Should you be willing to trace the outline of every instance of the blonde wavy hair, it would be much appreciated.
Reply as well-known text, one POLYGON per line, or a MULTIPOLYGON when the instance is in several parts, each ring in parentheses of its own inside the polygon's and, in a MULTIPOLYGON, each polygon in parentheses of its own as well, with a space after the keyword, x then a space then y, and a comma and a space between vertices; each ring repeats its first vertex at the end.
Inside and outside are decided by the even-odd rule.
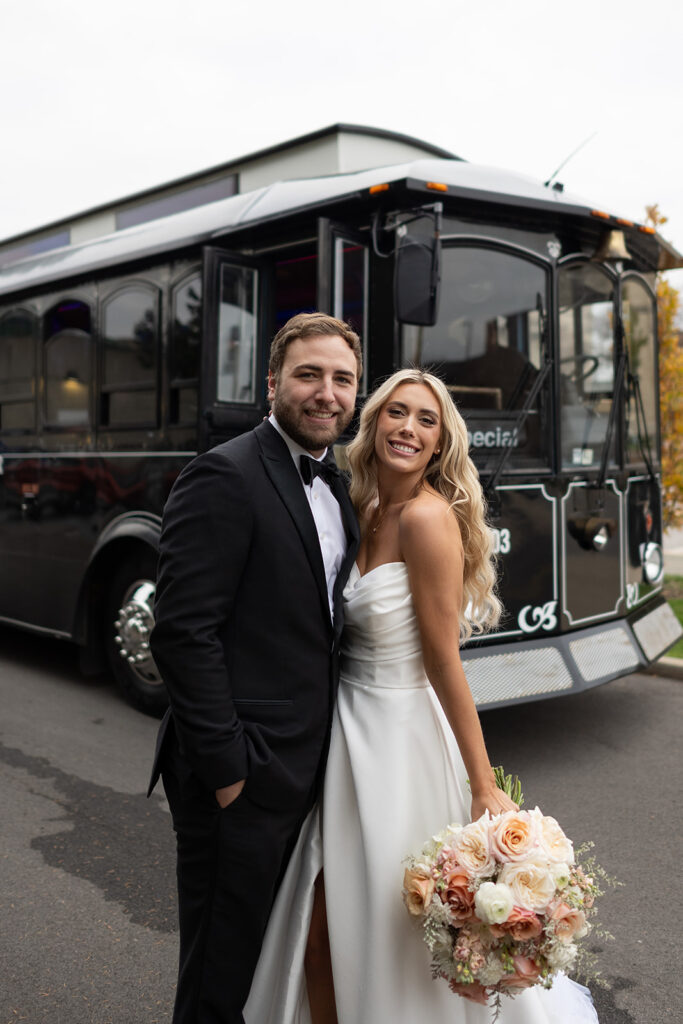
POLYGON ((361 413, 358 434, 345 450, 351 470, 350 497, 360 517, 366 515, 377 501, 378 491, 375 455, 375 436, 379 413, 396 389, 403 384, 423 384, 431 390, 440 407, 441 418, 440 455, 434 456, 425 473, 425 480, 447 500, 459 524, 464 551, 463 599, 460 618, 460 638, 462 643, 474 634, 479 634, 496 627, 503 609, 496 593, 496 574, 491 533, 485 521, 486 507, 477 471, 468 454, 469 447, 466 426, 443 382, 431 373, 418 368, 408 368, 395 372, 369 397, 361 413))

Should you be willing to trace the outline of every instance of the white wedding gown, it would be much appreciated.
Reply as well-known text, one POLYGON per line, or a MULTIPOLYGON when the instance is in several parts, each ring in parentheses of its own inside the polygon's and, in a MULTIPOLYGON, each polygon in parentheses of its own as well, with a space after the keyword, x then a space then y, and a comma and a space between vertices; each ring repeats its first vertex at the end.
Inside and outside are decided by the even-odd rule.
MULTIPOLYGON (((246 1024, 311 1024, 303 968, 315 877, 323 866, 338 1024, 491 1024, 492 1010, 453 995, 444 979, 431 980, 428 950, 402 903, 403 858, 420 850, 425 840, 451 822, 468 822, 470 802, 465 769, 444 713, 426 677, 405 563, 385 563, 361 577, 355 565, 345 592, 345 621, 340 684, 322 801, 304 825, 275 904, 245 1014, 246 1024)), ((500 1024, 595 1024, 597 1017, 586 990, 561 977, 550 991, 529 990, 513 999, 504 998, 500 1024)))

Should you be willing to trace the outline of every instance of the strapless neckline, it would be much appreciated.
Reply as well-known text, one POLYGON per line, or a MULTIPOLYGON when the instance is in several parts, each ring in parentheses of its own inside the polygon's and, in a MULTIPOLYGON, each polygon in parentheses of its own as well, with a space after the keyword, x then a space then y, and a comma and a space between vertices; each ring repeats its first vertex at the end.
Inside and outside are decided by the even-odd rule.
POLYGON ((352 569, 352 574, 354 569, 358 582, 363 580, 375 574, 382 569, 389 568, 402 567, 403 570, 407 571, 406 563, 403 561, 391 561, 378 565, 362 574, 360 572, 357 562, 354 562, 352 569))

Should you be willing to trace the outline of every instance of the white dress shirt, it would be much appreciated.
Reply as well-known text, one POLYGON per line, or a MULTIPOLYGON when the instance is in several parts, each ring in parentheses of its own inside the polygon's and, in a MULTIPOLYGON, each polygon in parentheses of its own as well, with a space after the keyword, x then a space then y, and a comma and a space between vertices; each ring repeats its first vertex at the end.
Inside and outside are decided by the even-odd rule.
MULTIPOLYGON (((276 420, 275 416, 271 413, 269 421, 286 443, 291 455, 311 509, 319 539, 325 571, 330 613, 333 617, 333 592, 337 576, 347 550, 347 539, 340 507, 326 482, 319 476, 315 476, 309 484, 304 484, 300 468, 300 455, 314 458, 309 452, 289 437, 276 420)), ((327 448, 320 457, 314 461, 322 462, 327 454, 327 448)))

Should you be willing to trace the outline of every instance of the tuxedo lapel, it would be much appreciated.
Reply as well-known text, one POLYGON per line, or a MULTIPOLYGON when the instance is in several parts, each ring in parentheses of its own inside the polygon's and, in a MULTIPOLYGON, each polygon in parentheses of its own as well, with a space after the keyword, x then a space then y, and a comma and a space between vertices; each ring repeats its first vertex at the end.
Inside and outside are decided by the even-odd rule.
POLYGON ((266 422, 258 426, 254 432, 261 450, 261 455, 266 472, 288 511, 301 538, 304 549, 315 579, 323 606, 329 621, 330 617, 325 571, 315 522, 300 478, 286 444, 275 429, 266 422))
MULTIPOLYGON (((347 532, 348 542, 346 553, 335 582, 333 593, 333 599, 335 634, 339 636, 343 623, 343 618, 341 612, 342 596, 343 590, 348 580, 352 566, 356 558, 360 541, 360 533, 358 521, 348 493, 346 483, 340 471, 337 484, 332 488, 341 510, 343 521, 347 532)), ((329 461, 336 465, 332 456, 329 461)))
MULTIPOLYGON (((324 462, 334 468, 336 475, 336 480, 332 490, 340 506, 342 517, 349 541, 350 546, 359 544, 360 536, 357 518, 350 499, 345 475, 338 467, 331 449, 330 448, 324 462)), ((355 559, 355 550, 353 555, 355 559)))

